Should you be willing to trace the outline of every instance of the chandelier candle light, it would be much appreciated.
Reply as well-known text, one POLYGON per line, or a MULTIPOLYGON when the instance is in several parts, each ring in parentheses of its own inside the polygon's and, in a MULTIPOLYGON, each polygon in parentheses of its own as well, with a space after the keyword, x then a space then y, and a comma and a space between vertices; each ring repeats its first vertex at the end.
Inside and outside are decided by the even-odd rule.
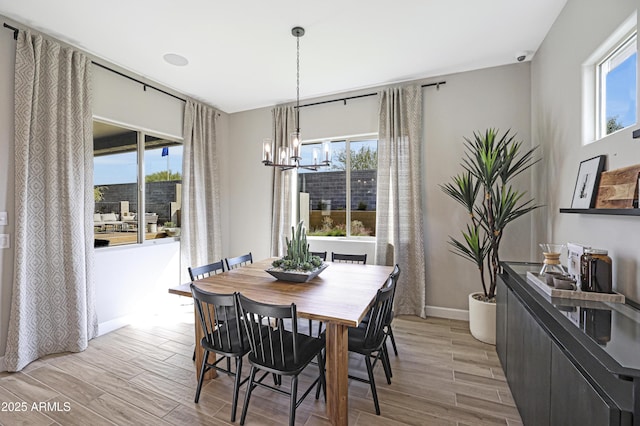
POLYGON ((271 139, 264 139, 263 144, 262 163, 266 166, 278 167, 282 170, 288 170, 296 168, 301 168, 316 171, 321 167, 329 166, 331 156, 330 149, 330 145, 328 141, 323 142, 322 147, 324 160, 319 161, 319 154, 316 148, 313 151, 313 160, 312 164, 301 164, 302 157, 300 153, 301 147, 301 138, 299 118, 299 97, 300 56, 300 38, 305 34, 305 30, 301 27, 294 27, 291 31, 293 36, 295 36, 297 41, 297 56, 296 111, 296 131, 291 133, 291 135, 288 146, 281 146, 276 156, 274 150, 275 146, 271 139))

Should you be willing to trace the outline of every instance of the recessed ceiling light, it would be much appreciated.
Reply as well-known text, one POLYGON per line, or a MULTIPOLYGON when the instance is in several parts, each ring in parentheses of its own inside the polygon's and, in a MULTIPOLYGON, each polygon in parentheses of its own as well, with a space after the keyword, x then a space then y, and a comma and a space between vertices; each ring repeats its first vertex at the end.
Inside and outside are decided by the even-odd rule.
POLYGON ((166 62, 173 65, 178 66, 186 66, 189 62, 186 58, 180 55, 173 53, 168 53, 163 56, 163 57, 166 62))

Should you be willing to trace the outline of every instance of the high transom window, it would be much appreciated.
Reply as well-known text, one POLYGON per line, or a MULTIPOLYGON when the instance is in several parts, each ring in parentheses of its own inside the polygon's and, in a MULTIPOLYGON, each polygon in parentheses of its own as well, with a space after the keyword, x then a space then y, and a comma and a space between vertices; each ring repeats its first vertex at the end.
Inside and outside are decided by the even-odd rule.
POLYGON ((598 139, 614 132, 636 124, 637 96, 637 32, 635 32, 627 37, 612 50, 597 64, 596 75, 598 88, 597 93, 597 126, 596 130, 598 139))

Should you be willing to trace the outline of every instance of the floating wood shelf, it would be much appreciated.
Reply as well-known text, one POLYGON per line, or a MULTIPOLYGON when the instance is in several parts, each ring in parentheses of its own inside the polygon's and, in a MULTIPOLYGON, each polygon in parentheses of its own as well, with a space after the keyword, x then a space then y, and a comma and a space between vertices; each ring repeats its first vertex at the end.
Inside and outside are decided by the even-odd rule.
POLYGON ((640 208, 616 209, 588 208, 589 209, 581 208, 559 208, 560 213, 590 214, 607 215, 617 215, 636 216, 640 216, 640 208))

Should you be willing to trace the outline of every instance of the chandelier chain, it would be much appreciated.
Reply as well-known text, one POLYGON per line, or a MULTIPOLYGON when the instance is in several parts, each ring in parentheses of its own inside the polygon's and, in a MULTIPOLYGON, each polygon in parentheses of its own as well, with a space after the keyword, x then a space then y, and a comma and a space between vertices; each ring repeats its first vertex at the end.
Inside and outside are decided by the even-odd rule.
POLYGON ((300 132, 299 131, 299 104, 300 82, 300 35, 296 35, 297 45, 297 54, 296 67, 297 71, 296 80, 296 131, 300 132))

